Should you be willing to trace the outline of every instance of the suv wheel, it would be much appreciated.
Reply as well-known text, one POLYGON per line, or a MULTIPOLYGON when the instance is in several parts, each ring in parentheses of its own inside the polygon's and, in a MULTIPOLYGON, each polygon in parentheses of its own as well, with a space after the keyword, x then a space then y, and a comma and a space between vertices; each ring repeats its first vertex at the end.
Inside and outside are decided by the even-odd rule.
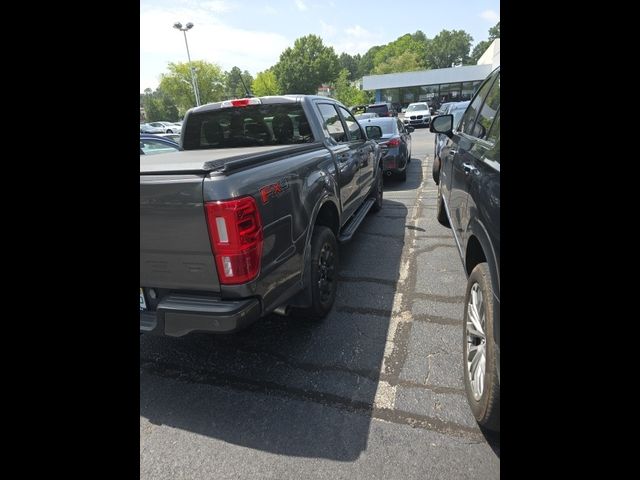
POLYGON ((496 431, 500 431, 500 388, 497 373, 497 365, 496 348, 494 340, 494 300, 488 263, 484 262, 477 265, 471 273, 468 280, 465 298, 465 305, 463 329, 463 346, 464 380, 467 399, 473 413, 478 423, 485 428, 496 431))

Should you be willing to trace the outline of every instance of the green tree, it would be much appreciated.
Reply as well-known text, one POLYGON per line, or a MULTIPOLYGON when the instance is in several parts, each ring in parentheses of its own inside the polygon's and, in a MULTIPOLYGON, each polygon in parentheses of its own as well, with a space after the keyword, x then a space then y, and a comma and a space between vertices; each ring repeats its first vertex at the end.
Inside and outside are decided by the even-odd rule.
POLYGON ((489 31, 489 40, 492 41, 496 39, 496 38, 500 38, 500 22, 498 22, 495 26, 490 28, 489 31))
POLYGON ((383 74, 401 72, 423 70, 425 70, 424 59, 420 59, 416 53, 407 51, 397 56, 393 56, 387 59, 382 63, 375 67, 373 73, 376 74, 383 74))
POLYGON ((253 82, 251 87, 254 95, 258 96, 277 95, 281 93, 279 89, 277 79, 271 68, 263 72, 259 72, 253 82))
POLYGON ((426 50, 426 59, 431 68, 447 68, 455 65, 466 64, 470 63, 469 51, 473 38, 463 30, 443 30, 430 41, 426 50))
POLYGON ((160 121, 178 121, 180 118, 178 110, 170 96, 159 87, 159 88, 154 91, 148 88, 147 88, 141 96, 142 105, 144 108, 147 122, 160 121))
POLYGON ((374 55, 374 66, 372 72, 375 74, 392 73, 406 71, 424 70, 429 66, 426 59, 426 54, 429 42, 424 33, 418 30, 415 34, 406 34, 389 43, 378 50, 374 55))
POLYGON ((377 52, 385 46, 372 46, 361 58, 358 67, 358 78, 369 75, 373 73, 374 66, 374 58, 377 52))
POLYGON ((346 68, 341 70, 335 83, 335 91, 333 97, 342 103, 347 106, 359 105, 369 103, 369 99, 370 95, 366 92, 359 89, 352 84, 349 78, 351 73, 346 68))
POLYGON ((347 69, 349 73, 349 79, 353 81, 358 78, 358 67, 361 59, 361 55, 359 54, 352 56, 346 53, 342 53, 339 57, 340 69, 347 69))
MULTIPOLYGON (((171 98, 178 109, 181 117, 185 114, 188 109, 196 105, 188 63, 168 63, 169 73, 161 74, 160 88, 171 98)), ((205 104, 218 101, 225 99, 225 76, 221 69, 218 65, 202 61, 191 61, 195 71, 201 104, 205 104)))
POLYGON ((474 48, 470 57, 470 63, 476 64, 482 55, 496 38, 500 38, 500 21, 494 27, 489 28, 489 36, 488 40, 482 41, 477 44, 474 48))
POLYGON ((281 91, 287 94, 295 93, 304 94, 315 94, 322 83, 331 83, 336 79, 340 70, 339 60, 333 48, 324 46, 321 37, 311 34, 295 40, 293 48, 287 48, 280 56, 279 61, 273 68, 281 91))
POLYGON ((242 98, 246 97, 248 92, 245 89, 245 84, 247 89, 250 89, 253 82, 253 78, 248 71, 242 72, 238 67, 234 66, 229 72, 225 72, 226 98, 242 98))

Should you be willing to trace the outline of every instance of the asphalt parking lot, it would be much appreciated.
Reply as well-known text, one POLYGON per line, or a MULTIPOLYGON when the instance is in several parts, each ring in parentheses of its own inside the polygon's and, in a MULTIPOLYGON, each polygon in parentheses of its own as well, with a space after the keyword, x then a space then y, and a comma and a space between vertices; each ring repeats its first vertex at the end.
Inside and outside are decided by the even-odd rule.
POLYGON ((273 315, 230 337, 195 334, 178 339, 140 336, 140 476, 144 479, 248 478, 405 479, 492 479, 500 477, 500 436, 481 432, 467 406, 462 377, 462 323, 465 277, 451 232, 438 224, 435 214, 436 187, 431 176, 433 134, 420 128, 412 134, 413 150, 406 183, 386 178, 383 210, 369 215, 351 242, 341 247, 340 283, 335 308, 321 324, 273 315))

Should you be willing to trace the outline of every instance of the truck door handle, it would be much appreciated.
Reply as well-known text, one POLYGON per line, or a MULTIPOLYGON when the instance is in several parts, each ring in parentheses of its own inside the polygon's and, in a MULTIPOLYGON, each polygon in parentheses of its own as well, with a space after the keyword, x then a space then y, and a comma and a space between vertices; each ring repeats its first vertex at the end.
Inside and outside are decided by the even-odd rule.
POLYGON ((478 170, 471 164, 467 163, 463 163, 462 165, 465 174, 468 175, 472 173, 477 174, 478 172, 478 170))

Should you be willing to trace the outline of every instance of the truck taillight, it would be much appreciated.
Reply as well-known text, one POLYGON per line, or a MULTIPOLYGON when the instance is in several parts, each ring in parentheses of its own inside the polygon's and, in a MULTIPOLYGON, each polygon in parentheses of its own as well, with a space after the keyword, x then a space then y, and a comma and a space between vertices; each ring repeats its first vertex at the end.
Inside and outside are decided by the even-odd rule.
POLYGON ((251 98, 246 98, 238 99, 223 101, 221 104, 221 108, 238 107, 244 107, 250 105, 262 104, 261 99, 254 97, 251 98))
POLYGON ((386 145, 389 147, 397 147, 400 145, 400 141, 398 138, 394 138, 394 139, 389 140, 386 145))
POLYGON ((205 209, 210 239, 219 277, 220 283, 229 285, 245 283, 255 278, 259 274, 263 245, 263 232, 260 215, 255 200, 251 197, 244 197, 232 200, 209 202, 205 203, 205 209))

